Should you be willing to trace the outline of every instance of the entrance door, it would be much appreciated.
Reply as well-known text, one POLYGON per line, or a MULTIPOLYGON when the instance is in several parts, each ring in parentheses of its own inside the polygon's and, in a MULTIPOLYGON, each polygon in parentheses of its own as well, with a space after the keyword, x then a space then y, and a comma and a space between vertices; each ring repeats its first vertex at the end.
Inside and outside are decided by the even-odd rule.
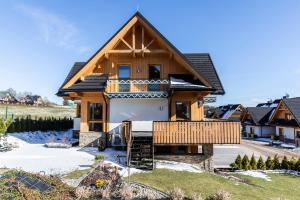
POLYGON ((279 140, 284 142, 284 128, 279 128, 279 140))

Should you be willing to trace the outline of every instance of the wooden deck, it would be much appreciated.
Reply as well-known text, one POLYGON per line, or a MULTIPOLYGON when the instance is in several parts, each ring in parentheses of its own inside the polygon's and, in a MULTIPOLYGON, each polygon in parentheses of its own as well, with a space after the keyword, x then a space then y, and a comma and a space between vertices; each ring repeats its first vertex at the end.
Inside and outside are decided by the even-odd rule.
POLYGON ((187 145, 192 144, 240 144, 241 140, 241 127, 240 122, 211 121, 185 121, 181 122, 175 121, 154 121, 153 124, 153 143, 157 145, 168 144, 172 145, 185 144, 187 145))

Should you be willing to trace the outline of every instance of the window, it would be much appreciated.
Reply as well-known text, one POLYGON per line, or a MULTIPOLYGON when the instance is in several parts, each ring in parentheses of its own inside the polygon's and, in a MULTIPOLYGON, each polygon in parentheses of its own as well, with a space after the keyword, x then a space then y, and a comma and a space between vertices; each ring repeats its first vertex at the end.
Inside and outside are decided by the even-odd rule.
POLYGON ((176 120, 190 120, 190 102, 185 101, 183 102, 176 102, 176 120))
MULTIPOLYGON (((149 80, 159 80, 161 75, 161 69, 160 65, 149 65, 149 77, 148 75, 149 80)), ((159 91, 160 89, 160 84, 149 84, 149 91, 159 91)))
POLYGON ((300 139, 300 130, 298 131, 296 131, 296 138, 299 139, 300 139))
POLYGON ((81 105, 82 104, 78 103, 76 109, 77 107, 76 112, 76 117, 79 118, 81 117, 81 105))
POLYGON ((292 119, 292 115, 289 113, 285 113, 285 119, 287 120, 291 120, 292 119))
POLYGON ((90 103, 89 106, 89 131, 103 132, 103 109, 102 104, 98 103, 90 103))
POLYGON ((282 137, 284 136, 284 128, 279 128, 279 136, 282 137))
MULTIPOLYGON (((121 64, 118 68, 118 78, 121 80, 129 80, 130 78, 130 66, 122 65, 121 64)), ((119 84, 119 92, 129 92, 130 90, 130 84, 119 84)))

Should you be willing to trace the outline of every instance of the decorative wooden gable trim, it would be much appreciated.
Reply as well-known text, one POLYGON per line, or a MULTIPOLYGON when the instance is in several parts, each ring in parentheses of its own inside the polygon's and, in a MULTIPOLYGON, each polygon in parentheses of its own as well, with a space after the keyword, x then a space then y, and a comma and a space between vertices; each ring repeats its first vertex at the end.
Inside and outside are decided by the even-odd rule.
POLYGON ((283 110, 288 111, 288 113, 292 115, 293 118, 298 124, 300 127, 300 123, 297 119, 294 114, 286 104, 283 100, 281 100, 273 114, 270 121, 273 122, 273 121, 278 118, 276 118, 278 115, 277 116, 278 112, 279 112, 283 110))
POLYGON ((97 52, 86 62, 85 66, 70 79, 63 87, 63 90, 71 86, 78 80, 85 76, 87 74, 92 73, 93 67, 96 63, 101 61, 104 59, 109 57, 109 54, 118 53, 132 53, 134 58, 137 53, 141 53, 143 57, 145 53, 167 53, 175 60, 183 66, 189 71, 197 78, 208 87, 212 87, 206 79, 197 71, 192 67, 192 65, 177 48, 170 43, 157 29, 138 12, 137 12, 121 27, 117 33, 112 36, 97 52), (135 25, 138 21, 142 26, 142 49, 137 49, 135 45, 135 25), (153 40, 146 44, 144 42, 144 31, 148 32, 154 36, 153 40), (150 50, 149 48, 154 42, 158 42, 160 44, 166 48, 164 49, 154 49, 150 50), (131 44, 124 40, 124 36, 132 30, 132 44, 131 44), (123 50, 114 50, 114 47, 121 42, 129 49, 123 50))

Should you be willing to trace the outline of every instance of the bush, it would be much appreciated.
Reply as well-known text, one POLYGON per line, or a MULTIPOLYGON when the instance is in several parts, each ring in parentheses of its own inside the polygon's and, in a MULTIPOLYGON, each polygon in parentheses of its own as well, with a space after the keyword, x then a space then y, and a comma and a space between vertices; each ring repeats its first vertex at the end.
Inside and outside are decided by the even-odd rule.
POLYGON ((300 172, 300 158, 299 158, 294 167, 294 171, 295 170, 300 172))
POLYGON ((100 161, 100 160, 104 160, 105 156, 101 154, 97 155, 95 155, 95 160, 100 161))
POLYGON ((281 166, 282 169, 286 169, 286 170, 290 169, 290 166, 288 158, 285 156, 284 157, 282 161, 281 166))
POLYGON ((197 194, 198 193, 193 193, 190 197, 189 199, 194 200, 204 200, 201 195, 197 194))
POLYGON ((170 192, 169 190, 170 199, 173 200, 183 200, 184 198, 184 192, 179 188, 173 188, 170 192))
POLYGON ((251 168, 249 159, 247 155, 245 155, 242 160, 242 169, 246 170, 250 170, 251 168))
POLYGON ((253 153, 250 161, 250 165, 252 170, 257 170, 257 164, 256 160, 254 156, 254 155, 253 153))
POLYGON ((123 185, 123 186, 120 191, 121 198, 125 200, 131 200, 133 197, 133 192, 131 188, 128 184, 127 184, 123 185))
POLYGON ((276 154, 274 157, 273 161, 274 167, 273 169, 281 169, 281 166, 278 155, 276 154))
POLYGON ((271 170, 275 169, 274 168, 274 163, 271 157, 269 155, 265 163, 266 167, 266 169, 271 170))
POLYGON ((296 166, 297 160, 293 157, 292 157, 289 162, 290 167, 291 168, 289 169, 296 170, 296 166))
POLYGON ((239 169, 242 169, 242 159, 240 155, 239 154, 235 160, 236 167, 239 169))
POLYGON ((208 200, 230 200, 231 198, 231 197, 230 193, 229 193, 225 191, 220 191, 216 193, 217 194, 212 195, 205 199, 208 200))
POLYGON ((260 156, 257 164, 257 168, 262 170, 266 170, 266 166, 265 162, 264 162, 262 157, 260 156))
POLYGON ((98 146, 98 151, 104 151, 106 147, 105 148, 105 143, 101 140, 99 145, 98 146))

